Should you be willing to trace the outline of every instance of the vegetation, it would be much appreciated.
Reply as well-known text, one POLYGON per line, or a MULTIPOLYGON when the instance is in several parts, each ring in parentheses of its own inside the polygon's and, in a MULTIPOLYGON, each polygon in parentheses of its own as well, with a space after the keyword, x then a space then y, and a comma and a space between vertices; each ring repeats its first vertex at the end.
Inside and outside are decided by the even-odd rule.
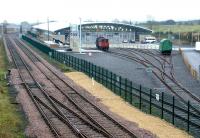
MULTIPOLYGON (((200 32, 200 25, 152 25, 152 30, 154 30, 154 32, 162 32, 166 33, 168 32, 177 33, 181 32, 179 33, 188 32, 200 32)), ((146 27, 148 27, 147 25, 146 27)))
POLYGON ((0 41, 0 138, 14 138, 14 137, 18 138, 25 137, 23 133, 24 129, 24 122, 22 121, 22 117, 17 110, 16 106, 10 103, 10 97, 8 91, 7 82, 4 77, 5 72, 6 73, 8 65, 8 62, 6 57, 5 50, 1 39, 0 41))
POLYGON ((161 39, 164 38, 168 38, 172 40, 174 44, 178 44, 185 45, 183 44, 190 45, 194 45, 195 42, 200 40, 200 26, 199 22, 195 21, 194 22, 190 21, 186 22, 176 22, 172 20, 168 20, 170 21, 157 22, 153 21, 154 22, 149 22, 141 24, 140 25, 148 28, 153 30, 154 34, 156 37, 161 39), (180 38, 180 42, 179 40, 180 38))
POLYGON ((200 20, 183 21, 165 20, 167 21, 155 21, 152 20, 148 21, 144 23, 141 23, 137 24, 148 28, 154 30, 154 32, 162 32, 164 33, 169 32, 174 33, 193 32, 200 32, 200 20))

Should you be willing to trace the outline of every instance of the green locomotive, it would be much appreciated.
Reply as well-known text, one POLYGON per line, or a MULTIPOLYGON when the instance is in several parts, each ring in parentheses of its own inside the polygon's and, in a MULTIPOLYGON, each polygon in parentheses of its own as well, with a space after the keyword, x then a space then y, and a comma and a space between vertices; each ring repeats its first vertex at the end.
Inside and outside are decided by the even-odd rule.
POLYGON ((172 42, 168 39, 163 39, 160 41, 159 48, 160 52, 163 54, 171 54, 172 50, 172 42))

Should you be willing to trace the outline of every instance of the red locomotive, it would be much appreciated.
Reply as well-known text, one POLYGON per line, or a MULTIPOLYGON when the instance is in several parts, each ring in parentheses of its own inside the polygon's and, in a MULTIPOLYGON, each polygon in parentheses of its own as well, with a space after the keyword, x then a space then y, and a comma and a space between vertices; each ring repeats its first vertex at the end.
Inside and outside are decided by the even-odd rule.
POLYGON ((108 51, 109 47, 109 40, 103 37, 98 37, 96 40, 96 47, 101 50, 108 51))

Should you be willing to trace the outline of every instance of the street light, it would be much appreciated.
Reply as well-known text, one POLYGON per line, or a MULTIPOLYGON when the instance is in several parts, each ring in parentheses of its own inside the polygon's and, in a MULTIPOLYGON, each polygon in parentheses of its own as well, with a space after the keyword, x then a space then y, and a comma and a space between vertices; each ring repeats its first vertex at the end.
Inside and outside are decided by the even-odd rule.
POLYGON ((193 44, 193 31, 192 29, 191 40, 191 47, 193 44))
POLYGON ((2 37, 3 35, 3 22, 2 24, 2 37))
POLYGON ((81 18, 79 18, 80 20, 80 27, 79 32, 80 30, 79 34, 80 36, 79 35, 80 41, 79 52, 81 53, 82 42, 81 29, 81 18))
POLYGON ((48 42, 49 40, 49 16, 47 19, 48 31, 48 42))
POLYGON ((180 39, 180 30, 179 32, 179 49, 181 44, 180 39))

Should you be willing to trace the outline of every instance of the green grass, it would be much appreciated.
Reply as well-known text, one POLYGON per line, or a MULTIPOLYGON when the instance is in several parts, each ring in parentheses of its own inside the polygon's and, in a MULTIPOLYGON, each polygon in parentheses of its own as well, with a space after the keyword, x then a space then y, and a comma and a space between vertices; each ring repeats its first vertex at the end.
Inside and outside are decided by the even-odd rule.
POLYGON ((24 123, 21 115, 19 114, 18 109, 16 106, 10 103, 10 97, 8 91, 7 82, 4 78, 4 74, 6 73, 8 65, 8 62, 6 57, 5 50, 3 46, 2 40, 0 40, 0 138, 20 138, 25 137, 23 133, 24 131, 24 123))
MULTIPOLYGON (((188 32, 200 32, 200 25, 152 25, 152 30, 155 32, 161 32, 165 33, 169 32, 169 31, 174 33, 178 33, 181 32, 179 33, 188 32)), ((149 26, 147 25, 141 25, 147 28, 149 28, 149 26)))
POLYGON ((154 29, 154 32, 169 32, 169 31, 174 33, 185 32, 200 32, 200 25, 153 25, 152 28, 153 31, 154 29))

